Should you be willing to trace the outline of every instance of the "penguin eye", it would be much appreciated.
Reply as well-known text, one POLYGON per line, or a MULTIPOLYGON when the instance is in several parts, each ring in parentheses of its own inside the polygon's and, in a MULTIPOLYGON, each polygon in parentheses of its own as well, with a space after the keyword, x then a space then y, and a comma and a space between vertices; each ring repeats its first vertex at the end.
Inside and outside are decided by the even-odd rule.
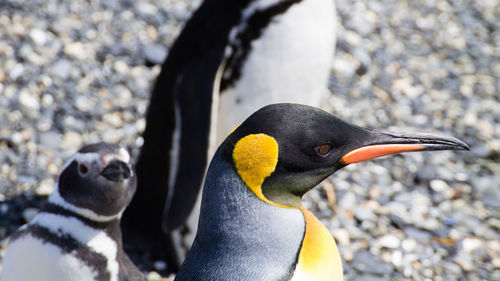
POLYGON ((84 175, 88 173, 88 169, 89 170, 87 166, 83 164, 79 164, 79 171, 82 172, 80 173, 84 175))
POLYGON ((330 152, 332 148, 331 144, 321 144, 323 145, 316 146, 315 149, 317 153, 321 156, 325 156, 330 152))

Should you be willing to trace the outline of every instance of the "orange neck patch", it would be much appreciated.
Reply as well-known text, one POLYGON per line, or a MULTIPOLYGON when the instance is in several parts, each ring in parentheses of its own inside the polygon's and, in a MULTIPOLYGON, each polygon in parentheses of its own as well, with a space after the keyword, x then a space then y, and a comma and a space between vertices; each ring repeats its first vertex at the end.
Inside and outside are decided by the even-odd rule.
POLYGON ((278 161, 278 144, 274 138, 265 134, 251 134, 240 139, 236 144, 233 151, 233 159, 237 172, 243 181, 258 198, 267 203, 275 206, 291 208, 271 201, 263 195, 261 186, 265 179, 274 172, 278 161))
POLYGON ((343 280, 343 270, 340 255, 335 242, 332 236, 326 227, 311 213, 306 208, 300 208, 304 215, 306 224, 306 229, 295 272, 291 281, 313 280, 318 281, 339 281, 343 280))

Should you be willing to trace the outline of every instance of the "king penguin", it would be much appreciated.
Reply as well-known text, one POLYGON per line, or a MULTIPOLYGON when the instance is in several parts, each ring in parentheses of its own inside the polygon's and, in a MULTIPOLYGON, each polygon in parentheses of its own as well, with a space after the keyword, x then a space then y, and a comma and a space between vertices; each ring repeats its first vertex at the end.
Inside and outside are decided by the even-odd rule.
POLYGON ((201 187, 208 162, 216 148, 233 128, 258 109, 270 103, 287 102, 319 106, 322 95, 328 93, 327 86, 335 46, 336 22, 334 0, 205 0, 186 24, 170 51, 154 87, 146 117, 146 128, 143 136, 144 142, 137 162, 138 190, 123 218, 124 238, 126 243, 146 245, 154 257, 167 259, 170 271, 176 271, 185 254, 183 248, 190 245, 196 231, 198 208, 194 210, 186 227, 181 228, 193 209, 201 187), (182 243, 179 232, 188 239, 182 243))
POLYGON ((55 190, 49 197, 48 201, 30 223, 23 226, 9 238, 3 264, 2 281, 62 281, 66 280, 79 281, 132 281, 145 280, 143 275, 130 260, 122 248, 122 239, 119 225, 120 217, 134 194, 136 187, 136 180, 131 168, 130 157, 127 151, 118 145, 107 143, 97 143, 83 146, 65 165, 58 178, 55 190))
POLYGON ((273 104, 265 107, 253 114, 225 139, 216 152, 208 169, 204 185, 198 229, 194 243, 176 277, 176 281, 192 280, 216 281, 230 280, 251 281, 289 280, 298 281, 339 281, 343 279, 342 262, 334 240, 329 232, 314 215, 302 206, 301 197, 325 178, 346 165, 400 152, 438 150, 469 150, 468 146, 456 138, 422 134, 398 134, 362 128, 345 122, 326 112, 312 107, 294 104, 273 104))

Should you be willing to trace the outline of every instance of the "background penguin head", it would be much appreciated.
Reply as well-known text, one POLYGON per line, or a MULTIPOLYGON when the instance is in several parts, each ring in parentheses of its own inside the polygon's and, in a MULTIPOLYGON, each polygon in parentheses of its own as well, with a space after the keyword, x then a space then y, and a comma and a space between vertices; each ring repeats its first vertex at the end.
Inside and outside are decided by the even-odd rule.
POLYGON ((58 178, 57 190, 50 196, 49 201, 55 203, 91 219, 104 220, 107 218, 115 218, 120 215, 131 200, 136 188, 136 179, 130 163, 130 156, 126 150, 118 145, 101 142, 84 146, 67 162, 58 178))
POLYGON ((441 150, 468 150, 468 146, 456 138, 424 134, 397 134, 366 129, 343 121, 331 114, 316 108, 294 104, 273 104, 265 107, 257 111, 241 124, 224 142, 221 147, 223 154, 227 157, 231 157, 236 169, 241 176, 241 169, 238 163, 249 161, 239 159, 254 157, 253 163, 246 164, 253 167, 261 165, 265 159, 252 156, 262 152, 276 149, 276 160, 261 184, 262 193, 268 200, 282 205, 299 207, 301 198, 305 193, 333 173, 346 165, 363 161, 386 155, 408 151, 441 150), (260 152, 258 146, 265 146, 260 152))

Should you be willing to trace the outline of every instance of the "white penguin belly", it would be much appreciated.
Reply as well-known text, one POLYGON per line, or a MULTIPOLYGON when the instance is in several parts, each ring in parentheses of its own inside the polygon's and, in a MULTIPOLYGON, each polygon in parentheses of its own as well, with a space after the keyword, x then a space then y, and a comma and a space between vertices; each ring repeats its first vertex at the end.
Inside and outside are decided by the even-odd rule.
POLYGON ((217 133, 218 144, 239 124, 252 113, 267 104, 284 102, 297 103, 319 107, 321 97, 327 90, 327 85, 335 44, 335 13, 333 0, 304 0, 291 6, 287 12, 275 18, 265 29, 260 37, 251 43, 252 48, 242 67, 240 79, 220 94, 217 133))
POLYGON ((27 234, 9 244, 6 253, 3 266, 2 281, 42 281, 67 280, 94 281, 97 275, 95 271, 80 260, 69 253, 65 253, 58 247, 27 234))
POLYGON ((3 266, 2 281, 28 281, 32 280, 43 281, 63 280, 82 281, 92 281, 101 278, 99 270, 104 271, 110 281, 118 281, 119 267, 117 260, 117 244, 104 231, 91 228, 76 218, 41 212, 33 220, 30 224, 19 229, 21 235, 9 242, 7 248, 3 266), (29 231, 36 227, 41 227, 53 235, 52 239, 64 238, 72 240, 78 245, 69 245, 65 252, 55 240, 51 242, 29 231), (82 256, 78 256, 79 251, 87 252, 82 256))

